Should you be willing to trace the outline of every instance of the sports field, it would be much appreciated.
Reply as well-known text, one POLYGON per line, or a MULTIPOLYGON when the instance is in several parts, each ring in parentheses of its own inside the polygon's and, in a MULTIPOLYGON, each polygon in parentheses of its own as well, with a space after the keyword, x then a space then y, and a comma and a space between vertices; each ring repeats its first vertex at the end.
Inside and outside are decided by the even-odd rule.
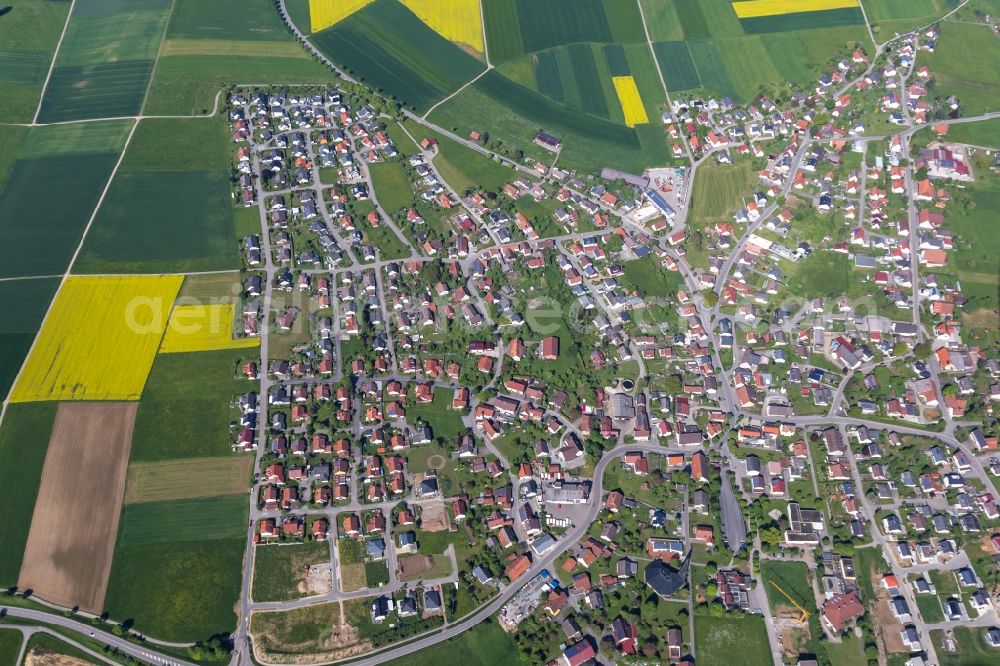
POLYGON ((48 122, 134 115, 140 111, 167 22, 170 0, 136 0, 125 5, 114 0, 93 0, 75 5, 43 99, 39 121, 48 122))
POLYGON ((0 116, 7 122, 31 122, 38 104, 46 74, 70 7, 70 2, 54 2, 50 0, 20 0, 4 15, 0 25, 0 116))
POLYGON ((153 462, 134 462, 128 466, 126 482, 125 503, 130 504, 213 497, 245 493, 248 489, 253 463, 252 456, 231 456, 227 457, 191 458, 153 462))
POLYGON ((13 403, 40 400, 135 400, 140 396, 165 328, 168 314, 182 282, 181 276, 118 276, 84 277, 73 276, 67 280, 60 291, 11 396, 13 403))
POLYGON ((125 472, 136 410, 135 403, 65 403, 59 406, 53 427, 17 587, 33 590, 35 595, 65 607, 78 607, 93 614, 102 612, 125 482, 125 472))
POLYGON ((330 28, 314 35, 312 41, 321 50, 350 73, 386 96, 400 100, 413 110, 422 111, 468 82, 484 69, 483 64, 430 28, 408 9, 394 0, 377 0, 330 28))
POLYGON ((231 304, 213 304, 211 305, 178 305, 173 308, 160 349, 161 353, 195 352, 228 349, 240 349, 260 346, 260 338, 234 338, 235 306, 231 304))

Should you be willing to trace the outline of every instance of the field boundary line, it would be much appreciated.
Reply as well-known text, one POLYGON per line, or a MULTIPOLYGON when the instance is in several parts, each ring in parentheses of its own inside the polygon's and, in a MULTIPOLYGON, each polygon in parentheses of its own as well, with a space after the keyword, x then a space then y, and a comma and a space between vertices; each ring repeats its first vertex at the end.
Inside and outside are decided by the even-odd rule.
POLYGON ((41 275, 21 276, 0 278, 0 283, 5 282, 24 281, 46 279, 61 278, 63 275, 56 274, 52 275, 41 275))
MULTIPOLYGON (((672 114, 673 110, 671 97, 657 57, 648 27, 643 8, 640 0, 635 0, 639 11, 649 52, 657 71, 666 100, 668 108, 672 114)), ((695 162, 688 143, 687 138, 682 131, 680 135, 689 162, 694 166, 695 162)))
POLYGON ((44 81, 38 104, 30 126, 34 126, 37 122, 44 100, 50 80, 52 74, 54 70, 57 58, 75 8, 76 0, 72 0, 70 6, 59 40, 56 45, 45 81, 44 81))
POLYGON ((488 73, 494 68, 492 64, 488 64, 485 70, 453 92, 430 107, 421 117, 423 120, 427 120, 428 116, 438 107, 457 95, 465 89, 477 81, 488 73))
POLYGON ((166 10, 167 14, 163 29, 161 33, 156 54, 140 107, 136 122, 137 125, 143 115, 148 99, 163 50, 163 47, 170 24, 173 18, 173 12, 176 7, 176 0, 171 0, 169 8, 166 10))
POLYGON ((117 161, 110 174, 99 198, 84 229, 77 247, 67 266, 67 267, 39 325, 34 338, 8 391, 0 408, 0 426, 2 426, 14 389, 21 377, 28 360, 36 347, 42 331, 51 314, 53 308, 68 279, 72 274, 72 268, 85 243, 88 234, 94 222, 122 162, 139 123, 133 120, 133 124, 117 161))
POLYGON ((484 7, 484 0, 479 0, 481 29, 483 34, 484 57, 488 68, 492 67, 492 65, 489 56, 489 51, 486 26, 486 21, 484 7))

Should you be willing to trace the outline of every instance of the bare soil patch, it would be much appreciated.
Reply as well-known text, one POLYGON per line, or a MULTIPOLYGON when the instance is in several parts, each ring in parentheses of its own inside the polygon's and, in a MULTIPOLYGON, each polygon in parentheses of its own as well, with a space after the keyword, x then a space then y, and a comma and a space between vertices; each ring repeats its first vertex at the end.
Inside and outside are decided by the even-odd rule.
POLYGON ((903 644, 901 635, 902 625, 896 618, 889 607, 887 598, 879 598, 875 605, 876 611, 877 624, 881 633, 886 651, 890 653, 902 653, 909 651, 903 644))
POLYGON ((87 612, 100 613, 104 610, 104 600, 112 559, 124 492, 126 470, 136 413, 137 402, 125 403, 64 403, 59 406, 53 427, 18 584, 21 589, 31 589, 36 596, 66 607, 78 606, 87 612))
POLYGON ((449 522, 443 501, 438 500, 421 505, 421 529, 428 532, 438 532, 448 529, 449 522))
POLYGON ((412 555, 398 558, 398 575, 401 580, 413 579, 418 577, 423 573, 430 570, 434 567, 434 561, 432 557, 427 555, 412 555))
POLYGON ((435 470, 440 469, 444 467, 446 463, 445 457, 439 454, 431 455, 427 460, 427 467, 435 470))
POLYGON ((961 320, 963 324, 971 328, 988 329, 996 329, 1000 323, 1000 312, 986 308, 980 308, 972 312, 963 312, 961 316, 961 320))
POLYGON ((125 499, 126 504, 146 502, 201 498, 245 493, 249 486, 249 478, 254 461, 251 456, 233 456, 227 457, 188 458, 178 460, 135 463, 128 466, 125 499))
POLYGON ((251 624, 252 644, 257 660, 270 663, 307 665, 343 659, 369 652, 373 647, 369 639, 361 639, 357 628, 344 622, 340 603, 321 604, 291 611, 258 613, 253 614, 251 624))
POLYGON ((313 565, 303 570, 303 577, 299 582, 297 587, 300 593, 307 596, 329 593, 333 588, 331 566, 330 564, 322 564, 320 565, 313 565))
POLYGON ((40 649, 36 647, 25 654, 24 662, 24 666, 91 666, 91 663, 74 657, 40 649))

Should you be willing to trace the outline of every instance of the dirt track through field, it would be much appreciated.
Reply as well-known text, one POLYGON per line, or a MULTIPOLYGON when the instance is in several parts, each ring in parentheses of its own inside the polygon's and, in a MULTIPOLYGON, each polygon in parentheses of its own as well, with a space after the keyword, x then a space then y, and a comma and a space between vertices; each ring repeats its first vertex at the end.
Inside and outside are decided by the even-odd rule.
POLYGON ((59 406, 51 436, 18 584, 20 589, 32 589, 35 596, 66 607, 79 606, 83 611, 102 613, 124 492, 125 475, 136 412, 137 403, 64 403, 59 406))

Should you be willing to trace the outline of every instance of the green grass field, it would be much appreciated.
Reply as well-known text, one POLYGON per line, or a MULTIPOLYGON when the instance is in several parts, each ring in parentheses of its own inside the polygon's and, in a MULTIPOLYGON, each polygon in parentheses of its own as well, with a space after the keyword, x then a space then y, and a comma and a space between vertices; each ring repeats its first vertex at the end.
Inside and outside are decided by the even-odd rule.
POLYGON ((380 204, 387 214, 393 215, 402 209, 412 206, 416 198, 417 198, 405 169, 399 161, 386 161, 372 164, 369 167, 373 183, 375 194, 380 204))
POLYGON ((944 98, 952 94, 960 99, 962 116, 971 116, 982 114, 986 109, 995 110, 1000 103, 1000 69, 993 67, 969 67, 968 63, 973 61, 990 62, 1000 61, 1000 42, 988 27, 981 24, 950 22, 941 23, 941 33, 934 53, 927 55, 923 61, 934 74, 936 81, 934 95, 944 98))
POLYGON ((168 38, 194 38, 211 40, 224 39, 249 40, 291 40, 289 30, 284 26, 274 5, 270 0, 215 0, 211 3, 200 0, 177 0, 173 8, 167 34, 168 38))
POLYGON ((0 587, 16 587, 29 528, 56 409, 57 403, 24 403, 9 405, 0 432, 0 458, 5 462, 0 468, 0 484, 9 494, 7 501, 8 510, 20 519, 11 522, 0 545, 0 587))
POLYGON ((11 10, 0 18, 0 116, 7 122, 32 122, 42 91, 42 85, 70 7, 70 2, 54 2, 50 0, 23 0, 11 6, 11 10))
POLYGON ((867 666, 868 662, 864 652, 864 645, 862 640, 852 634, 842 638, 840 642, 836 643, 828 641, 823 644, 832 666, 867 666))
POLYGON ((143 119, 136 130, 120 168, 125 171, 159 171, 184 170, 228 169, 235 149, 229 138, 225 118, 221 115, 213 118, 177 119, 143 119))
POLYGON ((17 154, 22 159, 33 159, 47 157, 112 153, 117 156, 124 148, 133 121, 126 119, 33 127, 17 154))
POLYGON ((366 586, 372 588, 380 586, 388 583, 390 579, 387 564, 383 561, 366 562, 364 566, 366 586))
POLYGON ((770 607, 773 613, 780 606, 789 606, 789 602, 771 583, 777 584, 799 604, 811 612, 815 609, 815 597, 807 576, 807 569, 805 563, 765 560, 762 563, 762 583, 765 587, 770 607))
POLYGON ((887 39, 897 32, 901 34, 932 23, 958 5, 958 0, 862 0, 867 16, 880 40, 887 39))
POLYGON ((382 94, 400 100, 413 110, 425 111, 435 102, 450 94, 484 70, 482 63, 432 30, 401 4, 393 0, 378 0, 334 26, 315 35, 311 40, 318 48, 356 77, 382 94))
POLYGON ((215 97, 224 86, 250 82, 260 84, 329 84, 334 80, 332 72, 315 60, 302 58, 254 56, 251 48, 247 55, 167 55, 160 58, 152 82, 145 110, 148 114, 205 114, 211 111, 215 97))
POLYGON ((511 637, 502 630, 496 622, 491 619, 468 631, 464 632, 458 637, 407 656, 407 663, 411 666, 511 666, 520 663, 518 651, 511 637))
POLYGON ((251 389, 252 383, 234 379, 238 364, 248 350, 224 350, 207 352, 164 354, 157 355, 138 408, 131 450, 131 461, 149 461, 208 456, 229 455, 232 436, 230 432, 231 413, 227 397, 251 389))
POLYGON ((6 396, 37 333, 43 318, 59 284, 59 279, 42 278, 42 279, 0 282, 0 308, 6 314, 0 324, 0 395, 6 396))
POLYGON ((966 307, 968 312, 973 310, 970 306, 994 309, 1000 308, 1000 296, 997 291, 1000 284, 1000 236, 993 232, 991 211, 995 211, 1000 204, 1000 178, 984 170, 978 170, 976 174, 978 179, 977 183, 969 188, 972 206, 958 205, 948 208, 947 221, 957 238, 953 255, 950 261, 957 271, 963 287, 963 292, 972 302, 966 307))
POLYGON ((460 194, 470 188, 481 187, 489 191, 497 192, 517 174, 511 168, 438 133, 409 120, 405 122, 406 129, 418 140, 429 137, 438 141, 437 152, 432 161, 443 179, 460 194))
POLYGON ((244 535, 237 538, 136 545, 117 545, 105 602, 107 610, 114 619, 133 619, 136 630, 165 640, 176 641, 202 640, 218 633, 230 633, 236 626, 235 606, 239 596, 242 560, 246 541, 244 535))
POLYGON ((455 439, 465 429, 458 412, 449 409, 453 395, 452 389, 439 388, 435 390, 433 402, 426 404, 416 404, 411 402, 407 409, 407 419, 412 422, 418 419, 426 421, 431 428, 435 438, 442 438, 448 441, 455 439))
POLYGON ((16 665, 22 641, 22 634, 18 631, 11 629, 0 629, 0 663, 16 665))
POLYGON ((743 205, 743 200, 751 194, 756 178, 749 162, 739 161, 732 165, 722 164, 710 160, 701 164, 697 169, 693 186, 691 207, 689 217, 691 227, 699 228, 717 221, 731 221, 731 214, 743 205))
POLYGON ((268 601, 286 601, 307 596, 298 586, 304 581, 304 567, 317 564, 330 562, 330 544, 326 542, 307 542, 299 544, 276 546, 272 545, 255 547, 252 597, 255 602, 268 601))
POLYGON ((2 190, 7 178, 17 159, 20 149, 27 139, 29 135, 29 128, 14 126, 0 126, 0 192, 2 190))
POLYGON ((660 298, 673 297, 684 282, 677 273, 669 273, 659 267, 652 255, 639 260, 625 262, 623 265, 625 277, 647 298, 660 298))
POLYGON ((754 664, 766 664, 771 662, 770 649, 763 619, 760 615, 749 615, 739 618, 721 617, 717 618, 701 615, 695 617, 695 646, 697 663, 701 666, 727 666, 732 663, 732 655, 739 654, 741 663, 754 664))
POLYGON ((946 137, 947 141, 1000 149, 1000 119, 991 119, 971 123, 955 124, 950 126, 946 137))
POLYGON ((236 538, 245 534, 246 517, 248 501, 243 494, 197 499, 139 503, 126 505, 123 511, 118 537, 118 545, 123 546, 201 541, 236 538))

